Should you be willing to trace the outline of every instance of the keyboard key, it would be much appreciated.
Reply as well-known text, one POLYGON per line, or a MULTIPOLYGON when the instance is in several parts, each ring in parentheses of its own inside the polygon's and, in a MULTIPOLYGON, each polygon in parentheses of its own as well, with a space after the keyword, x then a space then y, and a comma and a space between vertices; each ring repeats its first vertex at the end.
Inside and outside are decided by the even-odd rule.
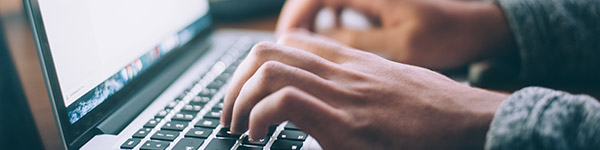
POLYGON ((196 113, 199 112, 202 108, 203 107, 199 105, 195 105, 187 104, 189 105, 184 105, 184 106, 181 111, 184 112, 192 112, 196 113))
POLYGON ((149 128, 144 128, 140 129, 135 133, 131 136, 133 137, 136 138, 144 138, 147 134, 148 136, 149 132, 153 129, 149 128))
POLYGON ((272 150, 297 150, 301 149, 301 148, 303 144, 302 142, 286 140, 275 140, 271 147, 272 150))
POLYGON ((165 118, 163 117, 167 116, 168 113, 170 113, 166 110, 162 110, 158 112, 155 116, 155 118, 165 118))
POLYGON ((179 103, 175 101, 172 101, 168 103, 166 107, 165 105, 165 108, 170 109, 172 109, 179 103))
POLYGON ((162 120, 159 118, 154 118, 156 119, 152 119, 147 122, 143 127, 149 128, 153 128, 162 120))
POLYGON ((241 145, 236 149, 239 150, 263 150, 263 147, 251 146, 245 145, 241 145))
POLYGON ((161 131, 158 131, 152 135, 151 139, 157 140, 161 140, 172 141, 179 135, 179 132, 173 131, 159 130, 161 131))
POLYGON ((299 141, 303 141, 306 140, 307 136, 307 134, 301 131, 289 130, 285 130, 281 131, 278 137, 278 139, 295 140, 299 141))
POLYGON ((195 113, 191 113, 182 112, 175 114, 172 119, 173 120, 186 121, 190 121, 194 119, 195 115, 195 113))
POLYGON ((189 122, 175 121, 171 121, 166 123, 165 123, 161 129, 166 130, 170 130, 181 131, 185 129, 187 127, 188 123, 189 122))
POLYGON ((279 125, 273 125, 269 126, 268 130, 267 137, 271 137, 276 130, 278 126, 279 125))
POLYGON ((261 139, 257 141, 249 141, 248 136, 247 136, 243 138, 242 144, 248 145, 252 145, 265 146, 267 144, 268 140, 269 139, 261 139))
POLYGON ((133 138, 127 140, 119 147, 122 149, 133 149, 139 142, 140 144, 141 139, 133 138))
POLYGON ((217 76, 217 80, 215 80, 208 84, 206 88, 209 89, 215 89, 217 90, 221 88, 225 83, 224 81, 220 80, 218 80, 219 76, 218 78, 217 76))
POLYGON ((183 94, 179 94, 174 100, 174 101, 178 102, 184 99, 187 94, 188 93, 181 93, 183 94))
POLYGON ((146 142, 142 145, 140 149, 143 150, 163 150, 167 148, 169 144, 169 142, 153 141, 148 141, 146 142))
POLYGON ((172 150, 196 150, 203 144, 204 140, 200 139, 190 138, 183 138, 174 146, 172 150))
POLYGON ((235 135, 231 134, 230 130, 228 129, 230 128, 221 128, 217 134, 216 136, 219 137, 229 138, 233 138, 237 139, 242 135, 235 135))
POLYGON ((199 96, 192 98, 192 99, 189 103, 189 104, 194 105, 203 106, 209 102, 210 100, 210 98, 208 97, 198 97, 199 96))
POLYGON ((227 71, 225 71, 214 80, 224 81, 228 81, 232 76, 232 73, 228 72, 227 72, 229 68, 232 68, 230 67, 225 70, 227 71))
POLYGON ((202 97, 212 98, 217 91, 217 89, 210 89, 206 88, 204 89, 197 94, 197 96, 202 97))
POLYGON ((290 122, 289 122, 285 125, 284 129, 289 130, 301 130, 299 128, 290 122))
POLYGON ((211 129, 199 128, 193 128, 189 130, 185 135, 185 137, 192 137, 199 138, 203 138, 205 139, 209 137, 212 132, 212 130, 211 129))
POLYGON ((219 101, 221 102, 217 103, 214 107, 221 109, 224 107, 224 102, 223 101, 219 101))
POLYGON ((194 125, 197 127, 212 128, 212 129, 216 128, 219 124, 219 120, 215 119, 211 119, 205 118, 200 120, 194 125))
POLYGON ((207 144, 206 150, 229 150, 233 147, 236 142, 236 140, 234 139, 218 139, 214 138, 216 139, 212 139, 208 145, 207 144))
POLYGON ((208 112, 204 117, 205 118, 207 118, 220 119, 222 112, 222 110, 212 110, 208 112))
POLYGON ((219 103, 217 104, 211 108, 211 110, 220 111, 221 111, 223 107, 218 105, 223 103, 219 103))

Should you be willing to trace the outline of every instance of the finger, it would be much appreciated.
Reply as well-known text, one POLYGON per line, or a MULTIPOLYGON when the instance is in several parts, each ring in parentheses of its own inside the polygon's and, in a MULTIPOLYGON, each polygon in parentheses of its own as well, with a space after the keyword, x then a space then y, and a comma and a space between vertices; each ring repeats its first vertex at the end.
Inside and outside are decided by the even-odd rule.
POLYGON ((313 25, 316 17, 320 9, 324 7, 330 7, 334 10, 341 10, 342 7, 351 7, 357 10, 362 12, 371 17, 375 17, 380 16, 380 10, 384 5, 383 1, 350 0, 288 0, 284 6, 280 14, 276 29, 276 34, 280 35, 288 31, 298 28, 302 28, 307 29, 312 31, 313 25))
POLYGON ((323 98, 330 98, 322 96, 326 93, 331 93, 335 92, 333 86, 330 85, 328 81, 310 72, 291 66, 275 61, 268 61, 261 66, 256 72, 244 85, 234 103, 232 115, 231 127, 231 131, 235 133, 242 133, 246 131, 248 126, 248 116, 253 106, 266 96, 286 86, 293 86, 305 89, 310 92, 323 98))
POLYGON ((250 130, 250 138, 255 139, 261 139, 265 137, 267 133, 267 129, 270 124, 276 124, 288 120, 292 122, 304 131, 317 139, 321 141, 328 135, 335 133, 336 127, 341 127, 345 119, 349 117, 344 112, 331 106, 306 92, 292 86, 288 86, 268 96, 259 102, 252 110, 250 114, 250 120, 249 124, 250 130))
POLYGON ((349 29, 343 28, 339 28, 328 31, 320 33, 332 38, 344 44, 354 48, 377 53, 384 53, 382 54, 388 53, 389 49, 391 49, 388 44, 396 42, 389 41, 393 39, 399 41, 398 36, 392 37, 385 31, 381 29, 372 29, 364 31, 364 30, 349 29))
POLYGON ((349 50, 347 47, 331 38, 316 35, 312 34, 305 30, 300 29, 298 30, 290 31, 280 37, 276 43, 292 47, 306 51, 312 53, 328 60, 339 64, 351 59, 352 54, 354 50, 349 50))
POLYGON ((311 53, 293 48, 268 42, 263 42, 254 46, 249 55, 241 63, 231 79, 226 93, 221 123, 228 127, 231 119, 231 113, 235 100, 239 94, 239 92, 245 83, 256 71, 261 65, 270 60, 281 62, 313 73, 319 76, 326 78, 337 68, 335 63, 328 61, 325 59, 311 53))
POLYGON ((306 29, 311 30, 315 20, 316 15, 323 6, 322 0, 288 0, 284 5, 280 14, 277 25, 276 30, 276 34, 279 35, 296 28, 302 28, 306 29))

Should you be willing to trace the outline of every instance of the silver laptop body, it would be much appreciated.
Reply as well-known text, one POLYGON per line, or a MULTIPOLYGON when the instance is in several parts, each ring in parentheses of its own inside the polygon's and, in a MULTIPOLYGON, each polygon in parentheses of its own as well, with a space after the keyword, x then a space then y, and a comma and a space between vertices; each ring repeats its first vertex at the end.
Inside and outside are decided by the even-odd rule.
POLYGON ((255 42, 273 40, 272 33, 266 32, 235 30, 221 30, 213 31, 207 0, 132 0, 128 1, 108 0, 99 1, 79 0, 24 0, 36 44, 54 115, 64 149, 321 149, 317 142, 291 124, 286 122, 271 127, 270 137, 264 141, 248 142, 245 135, 231 135, 218 122, 222 107, 222 100, 228 79, 255 42))

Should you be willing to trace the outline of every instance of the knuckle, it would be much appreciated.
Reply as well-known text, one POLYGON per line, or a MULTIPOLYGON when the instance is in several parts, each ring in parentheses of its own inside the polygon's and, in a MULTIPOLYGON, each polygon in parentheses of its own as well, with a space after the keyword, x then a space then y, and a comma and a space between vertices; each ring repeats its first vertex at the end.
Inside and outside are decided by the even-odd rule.
POLYGON ((280 44, 287 45, 291 43, 296 42, 301 39, 300 38, 299 35, 295 33, 288 33, 284 34, 280 37, 278 41, 280 44))
POLYGON ((298 89, 296 87, 290 86, 286 86, 279 90, 280 94, 277 100, 277 105, 279 108, 283 108, 291 106, 293 106, 295 102, 296 102, 298 89))
POLYGON ((260 79, 262 82, 267 83, 268 83, 278 78, 282 72, 283 66, 283 64, 279 62, 271 60, 269 60, 261 65, 258 71, 257 71, 261 78, 260 79))
POLYGON ((254 45, 251 51, 251 54, 259 58, 267 57, 267 56, 272 54, 277 50, 276 45, 276 44, 272 42, 268 42, 265 41, 261 42, 260 42, 254 45))

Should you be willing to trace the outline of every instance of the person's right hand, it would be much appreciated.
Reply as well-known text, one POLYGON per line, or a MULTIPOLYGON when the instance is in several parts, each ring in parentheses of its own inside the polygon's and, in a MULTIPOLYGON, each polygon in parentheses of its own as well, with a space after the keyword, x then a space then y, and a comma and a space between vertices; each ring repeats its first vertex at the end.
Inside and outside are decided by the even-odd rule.
POLYGON ((316 139, 324 149, 461 149, 482 149, 487 129, 498 106, 509 95, 475 88, 459 83, 431 70, 391 61, 370 53, 347 47, 328 38, 303 32, 284 34, 277 44, 266 42, 255 45, 231 78, 224 101, 221 123, 230 127, 232 133, 239 134, 249 131, 249 138, 258 140, 266 137, 268 126, 288 120, 316 139))
POLYGON ((446 69, 461 66, 473 61, 491 56, 508 53, 504 51, 513 45, 512 37, 500 8, 495 3, 486 1, 423 0, 288 0, 283 9, 278 22, 277 33, 280 34, 298 28, 312 29, 317 12, 323 7, 331 7, 334 11, 344 7, 349 7, 364 13, 379 24, 374 28, 366 31, 350 29, 339 27, 320 33, 331 37, 343 43, 355 48, 382 54, 390 59, 401 62, 436 69, 446 69))

